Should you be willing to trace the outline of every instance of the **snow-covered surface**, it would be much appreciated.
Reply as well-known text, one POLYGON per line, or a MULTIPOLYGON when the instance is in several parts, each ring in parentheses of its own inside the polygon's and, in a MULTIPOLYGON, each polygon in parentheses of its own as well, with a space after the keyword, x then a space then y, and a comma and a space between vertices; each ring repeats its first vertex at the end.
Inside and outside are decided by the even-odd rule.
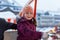
POLYGON ((9 11, 5 12, 0 12, 0 18, 6 18, 4 19, 11 18, 16 18, 16 16, 14 15, 15 14, 9 11))
POLYGON ((9 22, 14 23, 15 18, 16 20, 16 15, 13 13, 9 11, 5 12, 0 12, 0 18, 3 18, 8 22, 9 17, 11 20, 11 21, 9 22))
POLYGON ((4 32, 7 32, 18 31, 13 29, 9 29, 4 32))
POLYGON ((47 32, 53 29, 53 27, 46 27, 42 28, 38 27, 37 26, 36 31, 41 32, 47 32))

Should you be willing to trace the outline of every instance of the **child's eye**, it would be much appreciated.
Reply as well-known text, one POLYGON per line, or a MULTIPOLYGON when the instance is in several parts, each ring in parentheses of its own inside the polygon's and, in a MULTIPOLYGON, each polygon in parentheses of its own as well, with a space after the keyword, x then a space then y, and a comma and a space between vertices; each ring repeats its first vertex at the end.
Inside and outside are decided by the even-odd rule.
POLYGON ((33 14, 30 12, 26 12, 26 14, 33 14))
POLYGON ((32 14, 30 11, 29 14, 32 14))
POLYGON ((30 13, 25 13, 28 14, 30 13))

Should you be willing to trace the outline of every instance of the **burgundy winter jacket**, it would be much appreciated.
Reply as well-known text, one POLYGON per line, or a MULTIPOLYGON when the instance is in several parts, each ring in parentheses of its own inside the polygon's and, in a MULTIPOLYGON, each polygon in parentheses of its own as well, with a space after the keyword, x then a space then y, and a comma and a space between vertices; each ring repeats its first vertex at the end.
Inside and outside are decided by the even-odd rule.
POLYGON ((25 18, 21 18, 18 23, 17 26, 18 31, 18 35, 17 40, 36 40, 41 39, 42 35, 42 32, 36 32, 36 28, 34 24, 33 24, 31 20, 26 20, 25 18))

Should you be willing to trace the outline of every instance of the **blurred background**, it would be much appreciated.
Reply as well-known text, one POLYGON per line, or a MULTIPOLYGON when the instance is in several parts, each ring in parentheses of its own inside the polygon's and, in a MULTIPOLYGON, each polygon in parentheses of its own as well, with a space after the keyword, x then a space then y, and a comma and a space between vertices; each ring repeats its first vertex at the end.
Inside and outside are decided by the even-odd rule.
MULTIPOLYGON (((60 0, 37 0, 37 8, 36 13, 37 27, 38 27, 37 30, 38 30, 44 31, 45 29, 45 32, 49 30, 51 30, 55 27, 53 26, 57 26, 60 27, 60 7, 59 3, 60 5, 60 0), (40 28, 41 29, 39 29, 39 28, 40 28), (48 29, 47 30, 47 28, 48 28, 48 29)), ((5 20, 9 22, 16 23, 16 17, 22 9, 23 7, 24 9, 24 7, 28 2, 30 0, 0 0, 0 18, 4 18, 5 20)), ((34 10, 34 2, 33 2, 29 5, 31 5, 34 10)), ((59 28, 59 30, 60 30, 60 29, 59 28)))
MULTIPOLYGON (((59 6, 60 2, 59 0, 38 0, 37 3, 37 10, 36 14, 37 26, 48 26, 52 26, 60 24, 60 4, 59 6), (47 22, 47 20, 48 20, 48 21, 47 22), (47 25, 47 24, 48 24, 49 25, 47 25)), ((0 18, 10 19, 11 17, 11 22, 15 22, 13 20, 17 19, 16 18, 16 16, 21 10, 28 2, 30 0, 17 0, 19 1, 15 0, 0 0, 0 18)), ((34 2, 33 2, 29 5, 31 5, 34 10, 34 2)))

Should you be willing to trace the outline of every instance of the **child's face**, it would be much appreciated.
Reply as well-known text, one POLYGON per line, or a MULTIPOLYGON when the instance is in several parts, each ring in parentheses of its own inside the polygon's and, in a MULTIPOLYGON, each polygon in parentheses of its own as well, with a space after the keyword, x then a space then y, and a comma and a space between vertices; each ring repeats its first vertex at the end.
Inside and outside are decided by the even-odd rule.
POLYGON ((24 15, 24 16, 27 20, 31 20, 34 16, 34 13, 29 12, 25 12, 24 15))

